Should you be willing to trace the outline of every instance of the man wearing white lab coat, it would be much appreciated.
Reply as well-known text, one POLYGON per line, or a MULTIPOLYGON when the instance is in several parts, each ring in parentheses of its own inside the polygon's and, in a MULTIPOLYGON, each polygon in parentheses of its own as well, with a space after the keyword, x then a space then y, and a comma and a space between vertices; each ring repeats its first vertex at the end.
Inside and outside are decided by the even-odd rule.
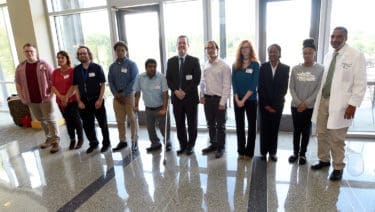
POLYGON ((351 124, 355 114, 356 108, 360 106, 366 91, 366 70, 365 59, 363 54, 346 44, 348 34, 346 28, 342 27, 336 27, 332 33, 330 42, 334 51, 327 54, 324 61, 325 71, 323 76, 320 90, 315 103, 312 120, 317 126, 318 153, 319 163, 311 166, 311 169, 318 170, 330 166, 330 153, 334 169, 329 178, 331 180, 341 180, 343 175, 345 151, 345 139, 348 129, 351 124), (333 68, 330 68, 332 62, 333 68))

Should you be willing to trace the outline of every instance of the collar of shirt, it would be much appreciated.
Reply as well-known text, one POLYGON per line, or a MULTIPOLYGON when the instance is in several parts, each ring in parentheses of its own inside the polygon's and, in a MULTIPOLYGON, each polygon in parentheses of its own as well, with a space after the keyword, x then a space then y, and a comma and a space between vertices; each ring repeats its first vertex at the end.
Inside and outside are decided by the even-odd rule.
POLYGON ((121 64, 125 62, 127 58, 125 57, 123 58, 118 58, 116 59, 116 63, 121 64))
POLYGON ((221 57, 217 56, 214 61, 210 62, 210 58, 208 61, 208 63, 212 64, 216 63, 221 59, 219 58, 221 57))
POLYGON ((187 55, 188 54, 186 54, 182 56, 178 55, 178 59, 180 62, 180 58, 183 58, 184 63, 187 55))

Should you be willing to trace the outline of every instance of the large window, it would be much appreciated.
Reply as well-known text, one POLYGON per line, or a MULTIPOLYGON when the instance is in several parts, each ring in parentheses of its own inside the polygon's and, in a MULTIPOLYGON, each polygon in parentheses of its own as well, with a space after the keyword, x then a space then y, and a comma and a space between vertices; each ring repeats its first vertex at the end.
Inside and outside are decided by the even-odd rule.
POLYGON ((85 45, 89 47, 93 54, 93 60, 101 65, 106 71, 112 60, 112 51, 110 39, 108 15, 106 10, 100 10, 100 11, 72 14, 73 15, 52 16, 51 21, 55 30, 59 50, 65 50, 69 53, 75 64, 79 64, 76 58, 77 47, 81 45, 85 45))
POLYGON ((367 89, 364 100, 360 108, 357 110, 353 125, 348 129, 351 131, 374 131, 375 129, 374 109, 375 99, 375 95, 374 91, 375 85, 375 27, 369 27, 370 20, 375 20, 375 14, 373 11, 375 7, 375 2, 372 0, 363 0, 359 1, 351 0, 332 0, 331 25, 330 33, 337 26, 345 26, 348 30, 348 44, 353 47, 364 53, 367 64, 367 89), (348 18, 349 12, 350 10, 350 18, 348 18))
MULTIPOLYGON (((291 72, 292 67, 303 61, 302 52, 302 43, 304 39, 309 38, 311 10, 311 0, 291 0, 289 1, 276 1, 267 3, 266 29, 267 35, 266 46, 276 43, 281 46, 281 56, 280 61, 285 64, 289 65, 291 72)), ((291 114, 290 104, 291 102, 291 97, 288 91, 286 98, 283 114, 291 114)))
POLYGON ((107 2, 106 0, 47 0, 47 5, 49 13, 50 12, 56 12, 61 11, 74 9, 78 9, 94 7, 101 6, 105 6, 107 2))
POLYGON ((255 49, 257 49, 256 44, 255 38, 256 20, 256 9, 255 0, 244 1, 242 0, 212 0, 212 38, 217 42, 221 48, 220 52, 220 56, 225 59, 228 64, 233 64, 235 57, 237 48, 239 44, 242 40, 250 40, 253 44, 255 49))
POLYGON ((11 94, 16 93, 14 83, 10 83, 14 81, 15 66, 18 62, 16 57, 14 57, 15 50, 12 30, 10 26, 9 14, 6 6, 0 6, 0 65, 0 110, 6 109, 6 98, 11 94))
POLYGON ((194 0, 196 1, 174 2, 169 2, 165 3, 165 11, 164 15, 165 25, 165 37, 167 47, 166 52, 167 58, 177 55, 177 50, 176 46, 177 42, 177 37, 180 35, 186 35, 189 39, 189 46, 188 54, 195 56, 199 58, 202 64, 204 60, 204 55, 203 20, 203 15, 202 0, 194 0))

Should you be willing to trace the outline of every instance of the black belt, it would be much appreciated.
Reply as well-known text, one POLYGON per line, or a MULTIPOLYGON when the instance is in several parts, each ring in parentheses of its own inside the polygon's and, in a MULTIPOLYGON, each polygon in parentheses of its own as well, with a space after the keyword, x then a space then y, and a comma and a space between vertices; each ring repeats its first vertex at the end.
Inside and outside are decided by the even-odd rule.
POLYGON ((221 96, 215 95, 204 95, 205 98, 221 98, 221 96))
POLYGON ((162 109, 162 106, 158 106, 160 107, 146 107, 146 110, 150 110, 153 111, 162 109))

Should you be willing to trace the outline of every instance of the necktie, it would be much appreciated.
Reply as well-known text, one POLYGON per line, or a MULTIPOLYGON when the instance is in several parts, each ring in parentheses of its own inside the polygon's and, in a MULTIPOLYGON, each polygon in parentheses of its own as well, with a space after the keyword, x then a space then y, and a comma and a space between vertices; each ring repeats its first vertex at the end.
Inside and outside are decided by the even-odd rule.
POLYGON ((179 81, 180 79, 179 83, 179 87, 180 89, 182 88, 183 76, 183 69, 182 71, 183 67, 184 59, 183 57, 178 58, 180 59, 179 75, 179 81))
POLYGON ((329 68, 326 80, 324 86, 322 90, 322 95, 325 99, 326 98, 330 97, 330 93, 332 81, 333 76, 335 68, 337 55, 338 55, 338 52, 335 52, 330 65, 329 68))

